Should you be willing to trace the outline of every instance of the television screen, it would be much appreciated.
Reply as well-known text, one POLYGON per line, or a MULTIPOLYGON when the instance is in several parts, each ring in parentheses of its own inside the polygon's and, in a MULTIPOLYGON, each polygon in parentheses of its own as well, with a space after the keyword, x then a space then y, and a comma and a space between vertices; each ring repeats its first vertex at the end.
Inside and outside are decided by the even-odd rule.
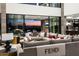
POLYGON ((25 25, 28 26, 41 26, 41 21, 37 20, 25 20, 25 25))

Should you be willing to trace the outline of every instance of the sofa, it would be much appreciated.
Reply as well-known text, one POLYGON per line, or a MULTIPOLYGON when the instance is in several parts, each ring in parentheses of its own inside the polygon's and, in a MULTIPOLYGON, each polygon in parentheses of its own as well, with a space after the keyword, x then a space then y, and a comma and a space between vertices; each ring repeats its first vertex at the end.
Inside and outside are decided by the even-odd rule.
POLYGON ((29 47, 34 46, 45 45, 58 43, 62 43, 71 42, 72 40, 70 35, 65 35, 52 33, 49 35, 54 36, 58 36, 58 38, 43 37, 41 34, 42 37, 36 36, 37 37, 33 36, 27 36, 23 39, 25 40, 23 43, 23 47, 29 47), (60 38, 63 37, 65 38, 60 38))

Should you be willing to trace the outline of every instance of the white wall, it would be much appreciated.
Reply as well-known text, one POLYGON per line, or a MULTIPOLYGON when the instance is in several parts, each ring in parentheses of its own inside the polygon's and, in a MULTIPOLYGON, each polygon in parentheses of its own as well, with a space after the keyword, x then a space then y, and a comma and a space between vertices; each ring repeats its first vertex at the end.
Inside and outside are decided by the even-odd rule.
POLYGON ((79 13, 79 3, 64 3, 64 15, 70 15, 74 14, 79 13))
POLYGON ((21 14, 34 15, 40 15, 53 16, 61 16, 61 8, 48 7, 38 6, 31 5, 21 4, 16 4, 12 3, 14 4, 8 3, 6 5, 6 13, 17 14, 21 14))
POLYGON ((1 12, 1 2, 0 4, 0 14, 1 12))

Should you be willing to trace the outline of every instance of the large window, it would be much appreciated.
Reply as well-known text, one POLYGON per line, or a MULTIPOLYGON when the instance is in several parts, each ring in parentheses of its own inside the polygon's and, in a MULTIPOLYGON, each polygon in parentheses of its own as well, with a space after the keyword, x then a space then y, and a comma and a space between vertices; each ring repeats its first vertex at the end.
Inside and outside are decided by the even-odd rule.
POLYGON ((20 29, 24 31, 25 32, 29 31, 27 30, 32 31, 34 30, 41 31, 42 26, 43 26, 41 22, 43 20, 47 20, 48 18, 49 17, 41 16, 32 16, 28 15, 30 16, 26 15, 19 15, 11 14, 7 14, 7 32, 13 32, 17 29, 20 29))
POLYGON ((12 32, 16 29, 23 29, 23 16, 21 15, 13 15, 9 14, 11 15, 7 15, 7 32, 12 32))
POLYGON ((36 30, 39 32, 43 29, 47 27, 49 30, 50 26, 48 25, 51 24, 51 29, 50 30, 52 31, 50 32, 56 33, 60 33, 60 28, 59 17, 52 17, 48 16, 50 17, 46 16, 39 16, 31 15, 33 16, 29 15, 21 15, 11 14, 7 14, 7 32, 14 32, 14 30, 19 29, 23 30, 24 32, 36 30), (50 23, 49 21, 50 19, 50 23))
POLYGON ((61 31, 60 25, 60 21, 59 17, 50 17, 51 28, 51 32, 56 33, 60 33, 61 32, 60 29, 61 31))
POLYGON ((49 7, 59 7, 60 8, 61 7, 61 3, 49 3, 49 7))
POLYGON ((50 7, 54 7, 61 8, 61 3, 21 3, 23 4, 34 5, 43 6, 50 7))
POLYGON ((56 7, 60 8, 61 7, 61 3, 38 3, 39 6, 45 6, 52 7, 56 7))

